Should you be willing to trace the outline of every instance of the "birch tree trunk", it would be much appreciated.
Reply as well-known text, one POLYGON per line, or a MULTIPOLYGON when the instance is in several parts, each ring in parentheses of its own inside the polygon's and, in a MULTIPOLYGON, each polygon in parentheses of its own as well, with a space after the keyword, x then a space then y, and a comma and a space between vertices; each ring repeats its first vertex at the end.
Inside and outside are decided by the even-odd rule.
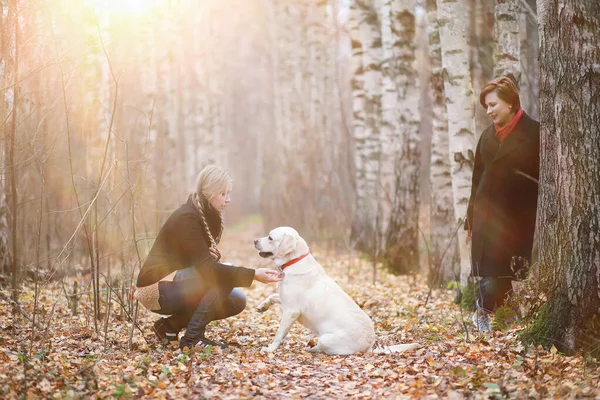
MULTIPOLYGON (((495 29, 494 12, 494 2, 489 0, 473 0, 472 20, 471 29, 471 78, 476 100, 478 95, 485 84, 493 78, 494 54, 494 33, 495 29)), ((475 101, 475 117, 476 137, 478 137, 491 122, 484 109, 478 106, 478 101, 475 101)))
POLYGON ((457 234, 459 245, 461 271, 460 278, 461 287, 465 289, 471 271, 470 250, 467 242, 466 231, 461 228, 465 221, 468 201, 470 195, 474 156, 475 139, 474 108, 474 99, 469 70, 468 44, 466 38, 466 29, 468 25, 468 4, 466 0, 438 0, 438 22, 440 29, 440 40, 442 52, 442 61, 445 72, 444 83, 447 105, 450 159, 454 206, 455 220, 453 228, 458 230, 457 234))
MULTIPOLYGON (((142 135, 133 135, 131 139, 131 146, 132 152, 136 150, 142 155, 150 155, 155 147, 157 139, 156 118, 159 112, 156 107, 157 103, 158 77, 154 70, 158 56, 156 49, 156 37, 152 26, 147 23, 140 26, 138 40, 141 45, 136 47, 135 59, 139 69, 138 74, 140 82, 140 94, 139 107, 143 116, 139 125, 142 135), (147 51, 144 49, 152 49, 147 51)), ((148 205, 157 210, 157 196, 153 190, 155 185, 148 184, 140 195, 139 203, 148 205)), ((153 162, 149 160, 140 166, 140 171, 135 183, 139 184, 147 181, 154 171, 153 162)), ((154 230, 157 226, 149 227, 146 223, 144 208, 140 207, 140 221, 143 225, 145 231, 154 230)))
POLYGON ((393 141, 397 150, 393 158, 395 182, 392 194, 392 211, 386 232, 386 262, 391 269, 399 274, 417 271, 419 267, 419 232, 418 227, 420 198, 419 193, 420 164, 419 97, 418 78, 415 68, 415 5, 413 0, 393 0, 391 4, 390 18, 392 27, 393 48, 393 60, 392 65, 395 71, 395 83, 398 100, 398 124, 399 128, 393 141))
POLYGON ((427 0, 427 26, 429 42, 428 47, 429 60, 431 65, 431 72, 429 90, 432 101, 433 109, 430 174, 430 191, 431 195, 430 204, 431 211, 430 224, 430 263, 433 268, 428 278, 431 285, 439 284, 442 277, 446 280, 452 278, 459 273, 458 266, 456 262, 457 250, 456 229, 454 221, 452 182, 450 172, 450 164, 448 134, 448 123, 445 104, 443 71, 442 66, 439 29, 437 19, 437 5, 435 0, 427 0))
POLYGON ((381 220, 380 230, 386 233, 392 219, 397 180, 396 175, 396 155, 401 150, 402 140, 402 129, 400 125, 399 110, 399 95, 396 83, 396 74, 398 74, 397 62, 394 52, 395 37, 392 27, 392 4, 394 0, 382 0, 379 16, 381 23, 382 53, 381 118, 380 130, 381 144, 381 162, 379 178, 383 196, 380 200, 381 220))
MULTIPOLYGON (((189 101, 186 101, 189 87, 186 81, 188 75, 186 69, 186 56, 184 46, 185 41, 180 39, 172 44, 173 59, 170 72, 172 81, 175 89, 173 95, 174 101, 173 106, 171 126, 174 131, 173 135, 176 139, 175 148, 178 163, 176 173, 177 179, 187 182, 193 182, 195 177, 188 176, 188 173, 191 169, 188 163, 187 147, 189 142, 187 138, 191 138, 187 130, 187 118, 189 101)), ((171 34, 176 37, 181 38, 186 38, 185 33, 185 19, 181 8, 174 11, 171 34)))
POLYGON ((522 9, 519 16, 520 50, 520 57, 521 75, 519 88, 521 107, 533 118, 539 120, 539 113, 538 109, 539 95, 538 70, 539 72, 538 57, 539 44, 537 30, 537 21, 526 10, 522 9))
MULTIPOLYGON (((194 123, 198 127, 194 138, 194 153, 193 157, 195 169, 195 174, 199 173, 204 166, 217 162, 216 143, 216 134, 212 124, 213 120, 212 115, 213 109, 211 105, 213 96, 211 81, 211 75, 215 72, 211 62, 205 60, 213 60, 216 49, 205 42, 197 40, 193 48, 198 57, 194 62, 194 68, 196 72, 194 76, 196 83, 197 91, 195 95, 194 123)), ((210 6, 195 3, 191 11, 197 11, 198 15, 206 17, 197 19, 194 29, 194 37, 214 37, 213 29, 206 16, 211 14, 210 6)))
MULTIPOLYGON (((213 141, 214 162, 220 165, 226 165, 225 161, 227 145, 225 141, 226 131, 226 113, 227 109, 225 95, 225 85, 226 67, 225 58, 220 48, 214 45, 211 49, 211 57, 209 73, 207 77, 210 111, 208 116, 209 120, 208 129, 213 141)), ((212 2, 208 10, 212 16, 206 23, 210 26, 209 36, 217 43, 224 41, 223 32, 227 30, 222 25, 221 21, 225 12, 223 3, 212 2)))
POLYGON ((494 61, 494 78, 511 74, 515 77, 517 84, 520 82, 521 69, 519 64, 520 56, 519 14, 520 10, 516 0, 495 0, 495 17, 494 34, 495 38, 494 61))
POLYGON ((166 39, 165 58, 161 64, 161 69, 163 73, 161 77, 164 82, 164 95, 163 99, 164 103, 163 122, 165 130, 165 147, 161 149, 166 160, 164 166, 164 170, 160 173, 164 178, 164 188, 167 195, 165 199, 165 206, 169 209, 177 207, 181 201, 181 194, 168 188, 177 188, 179 181, 183 178, 180 174, 181 170, 180 166, 184 159, 184 155, 177 152, 179 135, 178 126, 179 111, 178 92, 182 89, 177 86, 177 74, 178 64, 176 49, 176 43, 178 36, 180 27, 176 25, 176 13, 173 6, 168 6, 165 15, 165 23, 164 32, 166 39))
MULTIPOLYGON (((4 275, 9 272, 11 263, 10 236, 10 225, 9 221, 10 213, 7 201, 7 194, 10 187, 9 176, 6 172, 10 167, 7 159, 8 141, 4 139, 0 142, 0 167, 2 171, 0 175, 0 274, 4 275)), ((13 30, 13 25, 11 22, 12 13, 9 13, 9 4, 0 4, 0 85, 4 88, 9 88, 6 92, 2 92, 0 99, 0 120, 5 128, 6 127, 11 106, 9 93, 12 92, 8 61, 11 56, 12 41, 9 39, 13 30)), ((6 128, 2 130, 3 137, 6 136, 6 128)))
POLYGON ((381 243, 380 198, 381 189, 379 182, 381 151, 380 123, 381 103, 381 35, 376 0, 369 0, 362 2, 352 2, 350 10, 350 19, 353 54, 352 58, 354 69, 352 81, 353 91, 353 133, 355 144, 356 184, 356 209, 351 236, 358 249, 377 254, 381 243))
POLYGON ((540 310, 533 325, 525 332, 525 339, 548 345, 554 344, 559 350, 569 353, 580 347, 599 350, 600 327, 591 319, 600 317, 600 133, 598 125, 600 118, 600 102, 598 98, 600 83, 600 48, 597 43, 600 30, 600 9, 595 1, 544 0, 538 2, 540 44, 541 88, 540 110, 541 124, 540 189, 538 218, 540 253, 540 274, 545 278, 548 301, 540 310))
POLYGON ((353 69, 352 40, 349 30, 344 28, 348 25, 349 12, 350 4, 345 0, 335 0, 333 4, 332 17, 335 38, 332 46, 334 50, 331 55, 332 71, 334 75, 332 79, 332 115, 334 109, 337 114, 337 118, 331 120, 335 136, 331 148, 338 171, 333 177, 333 184, 339 188, 338 197, 335 201, 344 206, 336 208, 342 211, 338 221, 346 227, 351 226, 355 207, 355 182, 354 143, 352 133, 353 88, 351 84, 353 69), (344 199, 352 199, 345 202, 344 199))
MULTIPOLYGON (((264 157, 262 163, 262 169, 264 173, 263 180, 269 183, 261 186, 261 211, 265 218, 265 224, 268 230, 278 225, 275 215, 283 215, 282 196, 278 196, 279 190, 285 186, 280 167, 283 161, 281 147, 285 141, 284 135, 288 132, 290 122, 287 97, 289 93, 290 82, 284 78, 283 71, 286 67, 286 60, 290 47, 289 30, 282 32, 281 26, 285 26, 289 20, 285 2, 275 2, 264 0, 264 5, 267 15, 267 36, 270 49, 269 53, 270 96, 271 121, 270 138, 271 145, 264 149, 264 157)), ((287 197, 283 196, 283 201, 287 197)))
POLYGON ((177 89, 175 75, 171 72, 176 66, 175 55, 175 42, 174 11, 169 9, 161 16, 161 23, 154 33, 155 49, 155 65, 156 101, 153 109, 157 111, 153 118, 153 124, 155 129, 154 166, 153 173, 156 184, 155 191, 157 212, 156 229, 161 226, 169 210, 177 206, 181 200, 182 193, 172 189, 178 187, 176 183, 181 179, 179 175, 179 165, 181 157, 176 154, 177 142, 177 89))
MULTIPOLYGON (((12 101, 11 114, 7 125, 8 147, 7 151, 8 155, 8 169, 10 172, 10 193, 9 212, 11 217, 10 228, 11 235, 10 239, 12 260, 11 259, 12 293, 13 304, 18 304, 19 296, 19 284, 17 276, 20 272, 18 267, 19 263, 19 255, 17 247, 17 234, 19 227, 17 226, 18 216, 17 180, 16 173, 17 164, 15 157, 17 122, 17 118, 20 99, 19 87, 20 85, 19 78, 20 48, 21 44, 19 32, 20 28, 19 19, 19 13, 20 7, 19 0, 13 0, 9 6, 8 13, 8 22, 12 27, 12 34, 14 37, 12 53, 11 77, 12 79, 12 101)), ((16 314, 16 308, 13 307, 13 315, 16 314)))
POLYGON ((166 168, 168 162, 167 153, 167 147, 168 123, 166 113, 167 108, 168 78, 166 71, 166 63, 164 49, 158 44, 164 33, 157 31, 153 31, 154 41, 158 45, 152 50, 155 54, 154 61, 155 74, 154 79, 156 86, 155 97, 156 95, 155 109, 158 111, 153 119, 152 133, 154 137, 152 174, 155 185, 153 189, 156 207, 158 211, 154 225, 157 232, 164 219, 164 215, 160 211, 166 210, 166 202, 165 195, 167 178, 169 174, 166 168))

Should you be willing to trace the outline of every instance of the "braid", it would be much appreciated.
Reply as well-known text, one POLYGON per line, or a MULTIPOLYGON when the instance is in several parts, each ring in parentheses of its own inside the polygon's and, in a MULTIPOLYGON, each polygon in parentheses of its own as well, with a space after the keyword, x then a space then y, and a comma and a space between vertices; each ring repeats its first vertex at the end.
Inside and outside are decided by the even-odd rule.
POLYGON ((199 197, 198 193, 193 193, 192 196, 193 203, 201 217, 203 224, 204 229, 208 237, 210 243, 209 247, 216 251, 219 254, 217 247, 217 243, 218 245, 222 234, 223 222, 221 218, 221 231, 218 236, 216 240, 214 239, 205 216, 203 204, 199 197))
POLYGON ((215 239, 216 244, 220 243, 221 238, 224 230, 224 222, 222 216, 221 217, 221 227, 220 231, 218 235, 215 239))
POLYGON ((220 257, 217 247, 221 239, 224 228, 223 218, 221 214, 222 210, 219 211, 213 208, 209 200, 214 195, 221 194, 225 192, 230 193, 233 181, 227 172, 221 168, 215 165, 207 165, 196 177, 194 189, 190 197, 190 203, 201 216, 203 227, 209 242, 211 254, 216 254, 220 257), (216 221, 213 221, 212 210, 218 215, 220 225, 217 234, 213 236, 210 228, 217 230, 216 221), (207 201, 209 209, 205 209, 207 201), (210 214, 205 215, 206 211, 210 214))

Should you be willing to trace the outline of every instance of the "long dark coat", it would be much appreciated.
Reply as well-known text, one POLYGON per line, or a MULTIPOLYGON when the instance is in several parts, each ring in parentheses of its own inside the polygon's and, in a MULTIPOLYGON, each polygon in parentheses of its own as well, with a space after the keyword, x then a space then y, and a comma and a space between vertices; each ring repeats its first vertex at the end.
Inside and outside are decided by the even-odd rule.
POLYGON ((502 143, 496 139, 494 125, 490 126, 482 133, 477 146, 472 182, 472 190, 468 207, 466 228, 472 228, 472 276, 521 278, 530 262, 535 228, 538 192, 539 164, 539 123, 524 113, 514 129, 502 143))
MULTIPOLYGON (((174 271, 194 266, 207 286, 217 285, 230 288, 237 287, 249 287, 254 279, 255 269, 232 266, 214 261, 209 251, 209 241, 200 215, 189 200, 172 213, 161 228, 137 278, 136 286, 141 287, 148 286, 160 280, 174 271)), ((203 199, 207 221, 213 237, 217 237, 221 231, 221 219, 217 212, 209 206, 208 202, 203 199)))

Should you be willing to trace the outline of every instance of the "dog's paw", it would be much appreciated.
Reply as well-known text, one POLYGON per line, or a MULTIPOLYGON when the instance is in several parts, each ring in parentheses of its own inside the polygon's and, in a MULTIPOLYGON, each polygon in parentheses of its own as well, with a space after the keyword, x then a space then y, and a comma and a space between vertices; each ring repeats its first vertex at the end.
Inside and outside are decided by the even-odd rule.
POLYGON ((312 353, 316 353, 320 352, 320 347, 319 349, 318 345, 316 345, 312 347, 307 347, 306 349, 307 351, 312 353))
POLYGON ((267 304, 263 303, 261 303, 254 309, 258 312, 262 312, 260 313, 267 311, 268 309, 269 308, 267 304))
POLYGON ((265 348, 265 351, 269 353, 274 352, 280 346, 274 343, 265 348))

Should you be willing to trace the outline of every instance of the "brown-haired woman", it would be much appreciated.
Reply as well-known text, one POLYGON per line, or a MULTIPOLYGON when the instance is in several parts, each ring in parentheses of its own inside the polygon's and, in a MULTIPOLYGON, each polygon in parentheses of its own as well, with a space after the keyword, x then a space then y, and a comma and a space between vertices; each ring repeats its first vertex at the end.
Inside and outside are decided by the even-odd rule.
POLYGON ((223 230, 222 213, 231 199, 232 180, 228 173, 219 167, 210 164, 202 170, 197 177, 195 187, 187 201, 171 214, 160 230, 137 278, 137 289, 134 295, 145 307, 154 312, 166 316, 154 322, 153 331, 161 341, 176 341, 181 330, 187 328, 180 342, 180 348, 193 348, 196 344, 225 346, 205 338, 205 329, 209 322, 239 314, 246 306, 246 296, 236 287, 249 287, 254 279, 264 283, 278 282, 282 279, 276 271, 262 268, 256 270, 219 262, 221 256, 217 249, 223 230))
POLYGON ((510 78, 503 77, 490 81, 483 89, 480 96, 480 102, 494 123, 484 130, 478 142, 472 179, 472 187, 465 226, 472 241, 472 276, 480 277, 479 292, 473 322, 479 331, 491 331, 489 314, 503 304, 512 290, 512 280, 521 279, 530 265, 536 218, 539 169, 539 123, 527 115, 520 106, 519 94, 516 86, 510 78))

